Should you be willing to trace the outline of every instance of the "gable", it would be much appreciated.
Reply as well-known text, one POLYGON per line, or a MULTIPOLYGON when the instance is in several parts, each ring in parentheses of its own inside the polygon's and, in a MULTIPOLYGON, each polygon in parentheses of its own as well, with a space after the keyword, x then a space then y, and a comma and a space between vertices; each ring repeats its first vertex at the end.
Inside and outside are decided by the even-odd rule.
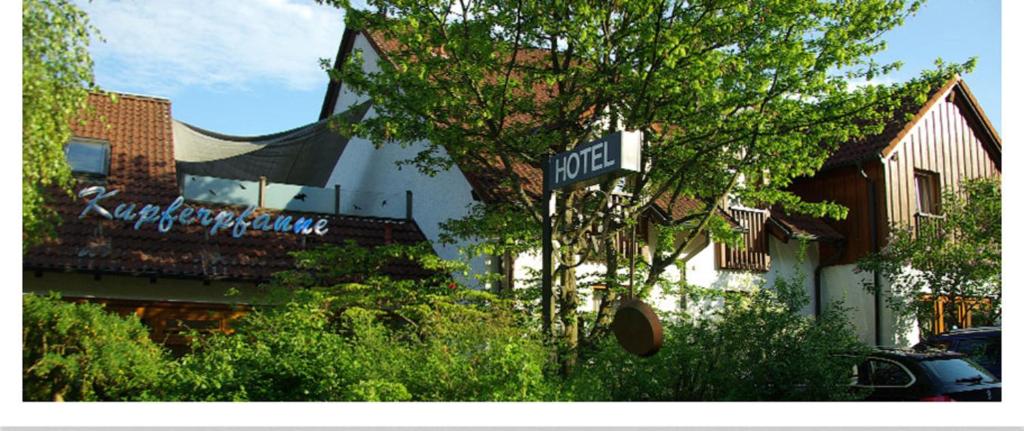
POLYGON ((957 80, 944 91, 938 92, 888 145, 880 150, 879 156, 886 162, 904 156, 913 160, 914 167, 931 171, 961 172, 960 176, 973 177, 996 175, 1001 171, 1001 139, 962 80, 957 80))
POLYGON ((943 190, 957 189, 961 181, 969 179, 1001 176, 1001 145, 998 135, 993 131, 971 95, 961 81, 933 99, 927 109, 922 110, 901 134, 888 146, 881 150, 881 165, 884 173, 886 188, 886 215, 891 224, 915 226, 920 212, 931 212, 918 207, 915 176, 920 175, 936 178, 937 185, 943 190))
POLYGON ((925 104, 921 105, 908 103, 898 108, 880 133, 843 143, 830 156, 822 166, 821 171, 854 165, 872 160, 888 157, 895 149, 938 106, 947 99, 961 110, 960 114, 967 122, 976 136, 981 140, 991 158, 1001 167, 1001 140, 964 81, 958 76, 954 76, 942 86, 933 90, 925 104), (905 120, 909 116, 913 117, 909 120, 905 120))
MULTIPOLYGON (((933 147, 941 146, 944 142, 958 144, 961 155, 964 151, 979 152, 978 158, 968 153, 969 159, 964 159, 950 152, 960 163, 964 164, 967 172, 976 169, 981 170, 984 164, 981 155, 985 155, 995 166, 997 170, 1001 169, 1001 140, 999 136, 964 81, 955 76, 942 90, 936 92, 918 112, 910 123, 881 150, 880 154, 883 159, 887 159, 904 147, 919 142, 923 150, 933 147)), ((922 155, 921 163, 935 165, 935 157, 943 157, 940 151, 937 155, 922 155)))
MULTIPOLYGON (((338 69, 348 58, 352 53, 357 51, 362 52, 363 60, 363 70, 367 73, 373 73, 379 71, 377 64, 383 57, 383 52, 376 42, 363 31, 356 31, 345 29, 333 69, 338 69)), ((360 97, 345 88, 344 83, 333 79, 329 81, 319 117, 319 121, 324 120, 334 114, 348 110, 352 106, 366 102, 368 98, 364 96, 360 97)))

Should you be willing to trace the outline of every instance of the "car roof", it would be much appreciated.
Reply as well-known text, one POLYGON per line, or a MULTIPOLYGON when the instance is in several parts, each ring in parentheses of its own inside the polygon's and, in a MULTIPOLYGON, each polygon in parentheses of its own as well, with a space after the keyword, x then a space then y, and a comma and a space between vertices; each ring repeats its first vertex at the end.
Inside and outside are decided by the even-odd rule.
POLYGON ((961 353, 935 349, 916 350, 900 348, 878 347, 867 356, 871 357, 894 358, 904 358, 916 360, 928 360, 954 358, 962 358, 965 356, 961 353))
POLYGON ((933 338, 949 338, 961 336, 972 335, 1001 334, 1001 327, 996 327, 990 326, 988 327, 975 327, 971 328, 955 329, 939 335, 934 336, 933 338))

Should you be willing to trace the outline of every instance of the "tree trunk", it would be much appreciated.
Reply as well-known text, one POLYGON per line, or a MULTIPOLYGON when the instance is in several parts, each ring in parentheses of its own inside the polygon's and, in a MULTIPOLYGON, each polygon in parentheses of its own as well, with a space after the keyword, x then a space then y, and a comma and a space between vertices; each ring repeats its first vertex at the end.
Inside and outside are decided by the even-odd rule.
POLYGON ((595 320, 586 338, 586 345, 590 346, 597 343, 599 339, 607 333, 614 316, 613 305, 618 299, 619 284, 618 281, 618 256, 615 246, 615 240, 610 236, 604 240, 603 246, 605 250, 605 293, 601 300, 595 320))
MULTIPOLYGON (((563 327, 562 338, 559 348, 562 372, 565 376, 570 374, 575 366, 578 352, 579 340, 579 325, 578 310, 580 302, 577 287, 576 273, 575 268, 567 268, 559 275, 561 287, 560 293, 559 312, 563 327)), ((561 262, 571 265, 575 258, 574 253, 570 251, 563 251, 561 262)))

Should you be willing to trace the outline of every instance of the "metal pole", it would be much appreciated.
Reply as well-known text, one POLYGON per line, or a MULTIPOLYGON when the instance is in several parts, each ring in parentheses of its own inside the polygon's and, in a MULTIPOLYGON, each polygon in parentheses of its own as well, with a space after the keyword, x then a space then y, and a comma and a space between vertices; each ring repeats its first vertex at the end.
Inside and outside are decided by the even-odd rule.
POLYGON ((413 192, 410 190, 406 190, 406 220, 413 221, 413 192))
POLYGON ((259 177, 258 194, 258 208, 265 208, 265 191, 267 184, 267 179, 264 175, 259 177))
POLYGON ((553 247, 551 211, 552 210, 553 194, 550 188, 548 160, 545 160, 543 164, 542 227, 542 291, 541 295, 542 327, 544 334, 549 335, 551 331, 554 312, 553 308, 552 263, 553 247))
POLYGON ((334 214, 339 216, 340 212, 340 205, 341 201, 340 184, 334 184, 334 214))
POLYGON ((635 222, 631 225, 631 237, 629 245, 629 284, 629 299, 634 298, 634 283, 635 265, 636 243, 636 227, 635 222))

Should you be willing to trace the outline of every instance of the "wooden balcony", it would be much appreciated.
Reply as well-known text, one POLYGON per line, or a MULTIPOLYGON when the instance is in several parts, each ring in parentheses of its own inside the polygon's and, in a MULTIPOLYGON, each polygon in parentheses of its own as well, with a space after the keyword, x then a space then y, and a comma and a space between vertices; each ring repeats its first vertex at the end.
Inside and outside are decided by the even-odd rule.
POLYGON ((728 213, 737 220, 744 229, 742 247, 738 248, 728 247, 723 244, 716 244, 716 261, 720 269, 742 270, 764 272, 770 269, 770 259, 768 247, 768 238, 766 226, 768 211, 748 209, 731 208, 728 213))
POLYGON ((929 227, 933 227, 938 228, 933 231, 939 235, 943 234, 941 228, 946 216, 919 212, 914 215, 914 230, 915 236, 920 236, 924 230, 930 230, 929 227))

